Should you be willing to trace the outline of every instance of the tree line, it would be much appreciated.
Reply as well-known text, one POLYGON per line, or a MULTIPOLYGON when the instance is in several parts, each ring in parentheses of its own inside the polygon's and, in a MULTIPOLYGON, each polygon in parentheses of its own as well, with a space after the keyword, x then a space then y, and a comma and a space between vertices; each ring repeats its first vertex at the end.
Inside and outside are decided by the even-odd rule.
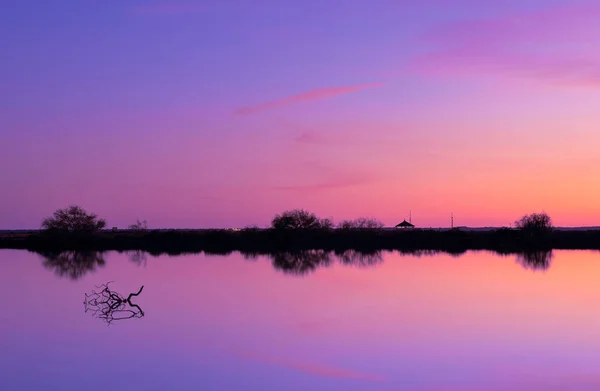
MULTIPOLYGON (((275 215, 271 221, 270 228, 276 230, 329 230, 333 229, 346 230, 381 230, 384 226, 383 222, 376 219, 363 217, 351 220, 343 220, 335 224, 332 218, 320 218, 315 214, 303 209, 292 209, 275 215)), ((64 234, 90 234, 104 230, 107 224, 105 219, 99 218, 96 214, 88 212, 79 206, 72 205, 66 208, 56 210, 53 215, 44 219, 40 228, 49 233, 64 234)), ((515 221, 515 228, 533 234, 552 231, 553 227, 551 218, 545 212, 528 214, 515 221)), ((147 231, 147 220, 138 220, 133 224, 129 226, 129 230, 138 231, 147 231)), ((255 226, 247 229, 259 228, 255 226)))

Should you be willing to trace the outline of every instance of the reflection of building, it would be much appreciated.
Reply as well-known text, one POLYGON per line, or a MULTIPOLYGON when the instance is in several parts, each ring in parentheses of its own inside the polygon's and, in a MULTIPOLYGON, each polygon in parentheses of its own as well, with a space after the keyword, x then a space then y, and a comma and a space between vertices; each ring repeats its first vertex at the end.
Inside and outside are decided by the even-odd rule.
POLYGON ((414 225, 410 223, 405 220, 402 221, 402 222, 397 225, 396 224, 396 228, 412 228, 416 227, 414 225))

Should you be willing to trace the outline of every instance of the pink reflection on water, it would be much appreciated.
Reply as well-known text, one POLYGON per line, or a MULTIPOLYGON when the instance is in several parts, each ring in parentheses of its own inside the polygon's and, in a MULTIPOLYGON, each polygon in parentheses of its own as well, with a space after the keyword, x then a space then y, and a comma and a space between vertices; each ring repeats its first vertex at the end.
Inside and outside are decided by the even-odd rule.
POLYGON ((123 376, 124 381, 114 389, 141 390, 161 386, 169 388, 288 390, 310 389, 407 391, 525 389, 530 390, 597 389, 597 364, 600 359, 600 289, 597 284, 600 273, 600 255, 594 252, 556 251, 551 267, 542 273, 524 269, 513 256, 503 257, 486 253, 470 253, 458 258, 442 255, 421 258, 388 254, 383 262, 371 268, 353 268, 336 263, 299 278, 274 269, 269 258, 246 261, 239 254, 226 257, 189 256, 148 258, 146 268, 129 261, 126 254, 106 253, 106 266, 75 281, 56 277, 39 256, 24 252, 0 251, 0 295, 6 298, 0 324, 0 345, 6 354, 0 357, 0 389, 35 389, 49 384, 57 389, 102 389, 87 379, 103 376, 123 376), (113 288, 126 295, 144 285, 144 291, 136 300, 146 314, 142 319, 119 322, 109 327, 83 313, 83 294, 95 285, 114 280, 113 288))
POLYGON ((346 379, 354 379, 380 382, 387 380, 384 377, 376 375, 347 370, 333 367, 325 365, 308 362, 301 362, 292 360, 285 358, 276 358, 263 356, 257 353, 238 351, 240 352, 233 352, 233 354, 242 358, 246 359, 293 369, 302 372, 307 373, 312 375, 346 379))

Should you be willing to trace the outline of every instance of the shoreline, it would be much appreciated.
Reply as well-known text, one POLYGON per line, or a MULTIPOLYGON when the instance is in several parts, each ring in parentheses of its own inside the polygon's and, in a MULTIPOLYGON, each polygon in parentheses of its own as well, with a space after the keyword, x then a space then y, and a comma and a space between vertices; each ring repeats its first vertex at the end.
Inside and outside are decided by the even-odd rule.
POLYGON ((84 235, 59 235, 36 231, 4 233, 0 236, 0 249, 21 249, 35 251, 143 251, 153 254, 173 254, 196 252, 226 253, 236 251, 251 253, 269 253, 281 251, 318 250, 340 251, 351 250, 366 251, 389 250, 414 251, 429 250, 459 253, 471 250, 487 250, 502 253, 514 253, 541 250, 563 249, 580 250, 600 250, 600 230, 595 229, 581 230, 565 230, 557 229, 547 232, 535 232, 512 229, 469 230, 456 228, 443 230, 435 229, 392 229, 277 230, 271 229, 251 229, 233 230, 221 229, 189 230, 105 231, 84 235))

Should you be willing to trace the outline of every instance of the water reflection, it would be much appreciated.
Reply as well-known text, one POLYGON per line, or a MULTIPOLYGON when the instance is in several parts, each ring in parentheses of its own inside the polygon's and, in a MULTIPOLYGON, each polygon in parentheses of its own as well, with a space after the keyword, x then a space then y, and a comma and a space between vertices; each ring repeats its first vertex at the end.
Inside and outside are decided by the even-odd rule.
POLYGON ((304 275, 315 270, 319 267, 326 267, 330 266, 332 262, 331 253, 323 250, 301 250, 303 251, 287 252, 278 252, 273 254, 269 254, 268 257, 271 258, 274 269, 282 270, 285 273, 299 275, 304 275))
MULTIPOLYGON (((382 251, 366 251, 350 250, 334 252, 323 250, 300 250, 296 251, 285 251, 265 254, 271 261, 274 268, 288 274, 297 275, 301 276, 313 272, 321 267, 330 267, 336 260, 340 263, 347 266, 364 267, 373 267, 379 264, 383 263, 383 255, 382 251)), ((243 253, 244 258, 251 261, 257 260, 261 254, 253 252, 251 253, 243 253)))
POLYGON ((110 325, 113 321, 140 318, 145 315, 142 309, 131 301, 132 297, 140 295, 144 287, 143 285, 137 293, 130 293, 127 298, 115 291, 109 288, 110 282, 96 287, 99 291, 93 290, 85 295, 84 305, 86 314, 89 310, 93 317, 100 319, 110 325))
MULTIPOLYGON (((287 274, 303 276, 315 271, 322 267, 328 267, 337 262, 345 266, 362 267, 374 267, 384 262, 383 250, 347 250, 341 251, 319 250, 293 250, 267 253, 263 252, 242 252, 242 256, 248 261, 256 261, 262 256, 268 257, 275 269, 287 274)), ((97 268, 105 266, 104 253, 96 251, 65 251, 59 253, 47 252, 38 253, 44 258, 44 267, 54 271, 59 276, 78 280, 88 273, 94 272, 97 268)), ((540 270, 544 271, 550 268, 553 257, 552 250, 533 250, 516 254, 516 262, 527 270, 540 270)), ((403 255, 408 255, 416 257, 432 257, 442 253, 449 254, 453 257, 463 257, 464 252, 453 252, 433 250, 403 250, 398 252, 403 255)), ((126 252, 130 262, 140 266, 146 267, 148 253, 140 250, 126 252)), ((210 251, 203 253, 207 256, 227 256, 233 252, 210 251)), ((511 255, 509 253, 500 255, 511 255)))
POLYGON ((73 280, 78 280, 86 274, 90 272, 94 272, 99 267, 104 267, 106 263, 104 257, 104 253, 96 251, 64 251, 62 252, 40 252, 39 254, 43 259, 43 266, 48 269, 54 271, 57 276, 64 277, 68 277, 73 280))
POLYGON ((335 253, 341 263, 345 265, 360 267, 372 267, 377 265, 383 263, 383 256, 382 251, 362 252, 354 250, 349 250, 339 253, 335 253))
POLYGON ((516 262, 524 268, 528 270, 539 271, 537 270, 545 271, 549 269, 551 265, 552 260, 554 256, 552 250, 538 250, 536 251, 530 251, 517 254, 516 258, 516 262))
POLYGON ((600 312, 592 310, 600 298, 600 253, 591 251, 561 251, 521 254, 505 253, 503 258, 490 251, 470 251, 456 261, 446 252, 423 251, 418 253, 329 251, 282 257, 284 265, 317 265, 306 277, 296 277, 280 269, 274 270, 273 256, 257 250, 246 262, 239 252, 227 258, 208 258, 203 254, 150 258, 145 269, 128 259, 129 252, 105 252, 106 266, 73 282, 44 268, 38 255, 22 251, 0 251, 0 296, 8 298, 0 327, 0 390, 43 390, 136 391, 161 389, 295 391, 305 390, 412 391, 598 390, 597 366, 600 361, 600 312), (551 273, 532 272, 539 268, 551 267, 551 273), (85 306, 80 294, 88 292, 85 306), (116 282, 93 288, 112 279, 116 282))
POLYGON ((130 261, 140 266, 146 267, 147 265, 147 253, 143 251, 139 250, 133 250, 135 251, 130 251, 127 253, 130 261))

